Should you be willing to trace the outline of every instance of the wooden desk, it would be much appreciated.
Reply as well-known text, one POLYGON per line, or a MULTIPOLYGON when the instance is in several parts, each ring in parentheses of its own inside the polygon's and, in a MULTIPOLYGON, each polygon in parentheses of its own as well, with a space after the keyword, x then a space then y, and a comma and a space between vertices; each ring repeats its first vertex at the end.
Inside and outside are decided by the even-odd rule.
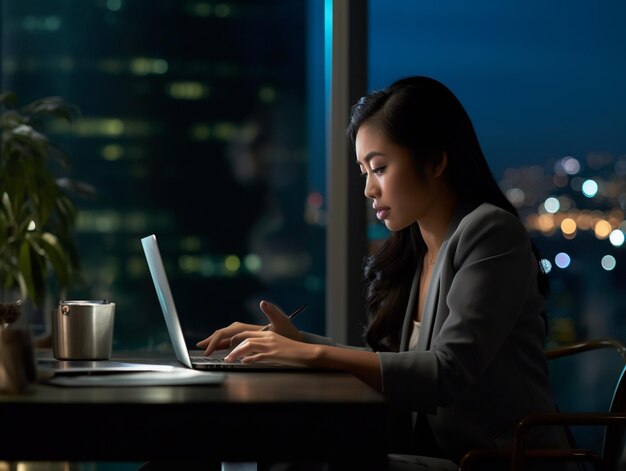
POLYGON ((300 460, 340 462, 346 459, 363 461, 362 469, 379 469, 384 460, 386 447, 386 406, 381 396, 352 376, 340 373, 284 372, 238 372, 228 374, 224 384, 217 386, 114 388, 67 388, 38 384, 25 394, 17 396, 0 395, 0 460, 133 461, 186 459, 214 459, 228 461, 300 460))

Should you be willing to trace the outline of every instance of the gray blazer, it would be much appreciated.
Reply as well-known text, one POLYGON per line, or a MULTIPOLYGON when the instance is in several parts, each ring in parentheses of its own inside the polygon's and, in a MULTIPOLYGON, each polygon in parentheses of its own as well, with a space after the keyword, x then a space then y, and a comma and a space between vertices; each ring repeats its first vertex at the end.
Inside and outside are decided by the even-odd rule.
MULTIPOLYGON (((511 447, 513 431, 519 419, 530 413, 556 410, 550 392, 546 360, 544 356, 545 322, 543 317, 544 299, 537 289, 537 264, 526 229, 518 219, 506 211, 489 204, 483 204, 476 209, 456 208, 436 261, 424 309, 419 339, 415 351, 406 351, 417 306, 421 261, 414 276, 402 332, 400 352, 380 352, 383 394, 396 413, 426 413, 436 442, 448 458, 458 460, 468 449, 511 447)), ((565 446, 567 440, 561 430, 550 429, 539 434, 531 441, 544 446, 565 446)), ((310 341, 323 341, 310 336, 310 341)))

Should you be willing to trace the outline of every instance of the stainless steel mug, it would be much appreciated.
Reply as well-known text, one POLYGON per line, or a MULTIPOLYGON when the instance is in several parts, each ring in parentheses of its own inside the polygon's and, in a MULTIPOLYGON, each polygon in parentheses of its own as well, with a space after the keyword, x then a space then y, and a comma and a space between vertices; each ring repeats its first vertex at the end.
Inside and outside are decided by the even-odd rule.
POLYGON ((52 330, 53 336, 53 356, 60 360, 105 360, 111 358, 115 308, 115 304, 105 300, 99 301, 78 300, 74 301, 61 301, 53 314, 52 330))

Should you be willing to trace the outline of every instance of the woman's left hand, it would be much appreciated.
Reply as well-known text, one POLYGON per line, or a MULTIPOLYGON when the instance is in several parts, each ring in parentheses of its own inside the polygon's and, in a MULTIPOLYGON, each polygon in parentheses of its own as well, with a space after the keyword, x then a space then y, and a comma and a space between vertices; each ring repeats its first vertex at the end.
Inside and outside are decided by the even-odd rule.
POLYGON ((224 359, 228 362, 232 362, 241 357, 241 363, 252 363, 260 361, 267 361, 292 366, 300 366, 309 367, 313 365, 319 346, 293 340, 280 335, 272 331, 247 331, 233 336, 233 343, 238 344, 224 359))

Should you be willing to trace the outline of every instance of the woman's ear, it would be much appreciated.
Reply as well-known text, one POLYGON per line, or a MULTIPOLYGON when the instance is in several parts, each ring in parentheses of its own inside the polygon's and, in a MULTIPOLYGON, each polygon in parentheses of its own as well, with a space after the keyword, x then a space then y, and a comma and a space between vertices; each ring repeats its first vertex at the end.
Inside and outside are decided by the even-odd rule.
POLYGON ((432 166, 431 168, 433 177, 441 177, 444 173, 447 167, 448 159, 447 152, 441 151, 435 155, 432 161, 432 166))

